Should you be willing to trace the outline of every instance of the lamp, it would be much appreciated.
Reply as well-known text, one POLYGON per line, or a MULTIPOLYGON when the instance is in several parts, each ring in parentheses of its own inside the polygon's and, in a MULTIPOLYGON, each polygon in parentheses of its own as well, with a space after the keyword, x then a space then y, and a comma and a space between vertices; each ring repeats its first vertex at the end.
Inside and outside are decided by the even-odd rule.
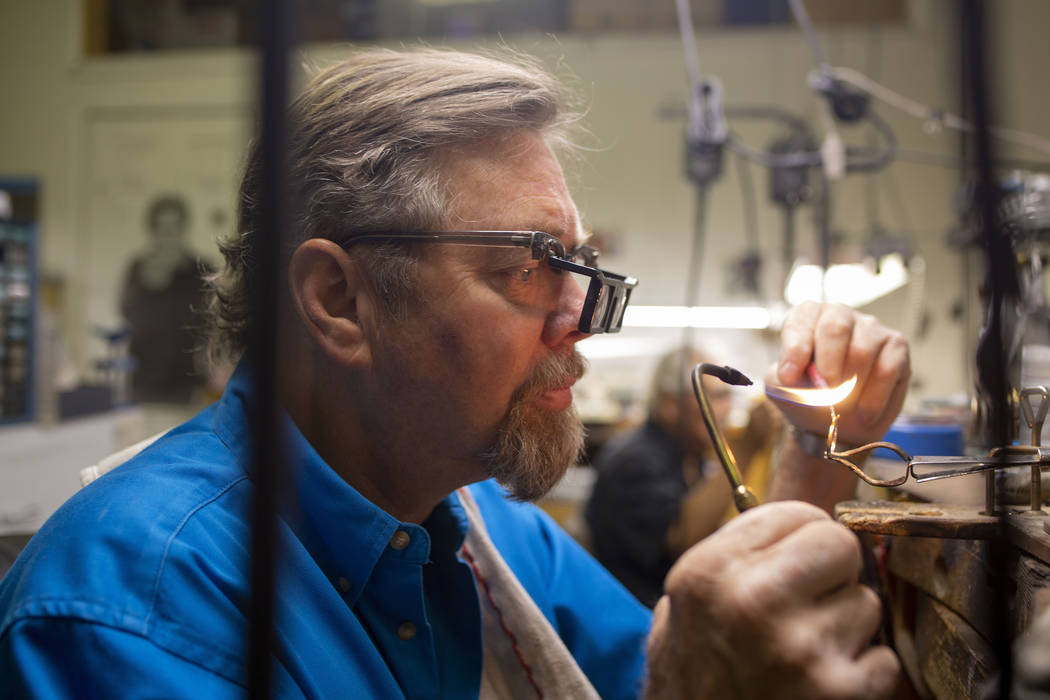
POLYGON ((904 286, 908 282, 909 276, 903 257, 897 252, 880 257, 877 267, 874 257, 859 263, 839 264, 831 265, 826 271, 816 264, 796 264, 792 270, 785 289, 785 299, 792 307, 808 300, 818 301, 839 302, 851 307, 862 306, 904 286))

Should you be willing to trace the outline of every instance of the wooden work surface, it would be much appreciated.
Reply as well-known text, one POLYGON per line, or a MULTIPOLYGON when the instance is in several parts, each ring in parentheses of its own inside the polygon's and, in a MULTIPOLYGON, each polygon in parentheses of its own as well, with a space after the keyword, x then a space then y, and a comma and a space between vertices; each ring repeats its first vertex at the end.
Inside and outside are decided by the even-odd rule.
POLYGON ((980 506, 953 506, 944 504, 853 501, 839 504, 835 517, 856 531, 874 555, 883 596, 892 624, 892 641, 919 698, 980 698, 995 677, 998 662, 994 651, 997 634, 1006 633, 1011 639, 1021 634, 1050 602, 1050 534, 1043 528, 1049 516, 1017 509, 1000 518, 979 514, 980 506), (996 579, 990 561, 993 546, 1003 547, 1003 575, 996 579))
POLYGON ((887 501, 848 501, 836 505, 835 518, 856 532, 868 532, 887 535, 976 539, 987 539, 998 535, 1000 522, 998 518, 980 513, 979 507, 961 505, 887 501))

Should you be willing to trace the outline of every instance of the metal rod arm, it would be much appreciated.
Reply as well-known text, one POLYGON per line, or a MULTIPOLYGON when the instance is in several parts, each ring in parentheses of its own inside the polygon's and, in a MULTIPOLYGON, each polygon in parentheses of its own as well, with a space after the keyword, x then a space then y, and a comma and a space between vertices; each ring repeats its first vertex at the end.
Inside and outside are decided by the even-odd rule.
POLYGON ((734 505, 740 513, 758 504, 757 497, 744 483, 731 450, 725 440, 718 426, 712 409, 703 386, 701 375, 706 374, 717 377, 727 383, 739 385, 752 384, 747 377, 733 368, 701 363, 694 367, 691 374, 693 389, 706 427, 719 460, 722 465, 733 491, 734 505))

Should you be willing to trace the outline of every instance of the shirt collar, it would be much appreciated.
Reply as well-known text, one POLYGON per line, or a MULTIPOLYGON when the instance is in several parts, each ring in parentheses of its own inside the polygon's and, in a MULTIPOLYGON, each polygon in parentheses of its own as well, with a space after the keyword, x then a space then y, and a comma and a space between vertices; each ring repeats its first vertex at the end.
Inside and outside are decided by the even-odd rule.
MULTIPOLYGON (((317 453, 282 409, 279 414, 284 443, 297 493, 292 502, 291 514, 285 519, 299 540, 329 579, 352 604, 361 595, 373 571, 383 557, 422 564, 431 558, 431 536, 435 555, 458 551, 469 526, 457 494, 452 493, 434 509, 424 526, 401 522, 371 502, 341 478, 317 453), (392 537, 400 530, 408 534, 409 545, 400 549, 392 545, 392 537)), ((232 376, 214 414, 213 428, 222 441, 241 459, 243 468, 250 473, 250 439, 248 421, 248 406, 251 399, 251 368, 243 361, 232 376)))

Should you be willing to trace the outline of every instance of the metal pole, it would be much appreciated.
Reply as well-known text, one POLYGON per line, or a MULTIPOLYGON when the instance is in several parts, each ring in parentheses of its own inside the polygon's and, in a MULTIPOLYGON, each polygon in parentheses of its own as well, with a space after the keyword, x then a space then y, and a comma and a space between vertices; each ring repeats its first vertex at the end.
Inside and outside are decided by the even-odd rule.
MULTIPOLYGON (((1005 356, 1002 313, 1005 302, 1017 296, 1018 286, 1010 242, 1005 237, 997 222, 999 192, 994 173, 994 162, 990 133, 992 100, 989 95, 986 6, 982 0, 962 0, 960 10, 961 48, 965 95, 972 110, 974 127, 973 142, 977 165, 977 186, 975 190, 982 228, 982 239, 987 261, 987 283, 990 293, 988 323, 977 349, 978 374, 990 395, 989 427, 992 446, 1006 446, 1010 443, 1012 416, 1005 356)), ((992 619, 1000 622, 993 631, 991 641, 997 657, 999 669, 998 698, 1009 698, 1012 684, 1012 652, 1007 623, 1009 612, 1007 604, 1007 551, 1005 513, 999 510, 999 536, 989 540, 989 571, 992 594, 992 619)), ((987 506, 994 508, 994 470, 989 473, 987 506)))
POLYGON ((289 3, 284 0, 263 0, 259 3, 261 68, 259 149, 261 166, 258 212, 252 228, 256 286, 253 290, 253 303, 248 355, 253 371, 253 400, 250 417, 254 497, 251 518, 252 533, 250 559, 251 592, 247 623, 247 691, 250 698, 264 699, 272 696, 271 660, 275 637, 273 622, 276 594, 275 578, 278 559, 278 496, 282 482, 283 452, 279 437, 276 379, 277 357, 277 330, 279 243, 286 218, 285 185, 286 117, 288 81, 287 56, 291 33, 289 3))

